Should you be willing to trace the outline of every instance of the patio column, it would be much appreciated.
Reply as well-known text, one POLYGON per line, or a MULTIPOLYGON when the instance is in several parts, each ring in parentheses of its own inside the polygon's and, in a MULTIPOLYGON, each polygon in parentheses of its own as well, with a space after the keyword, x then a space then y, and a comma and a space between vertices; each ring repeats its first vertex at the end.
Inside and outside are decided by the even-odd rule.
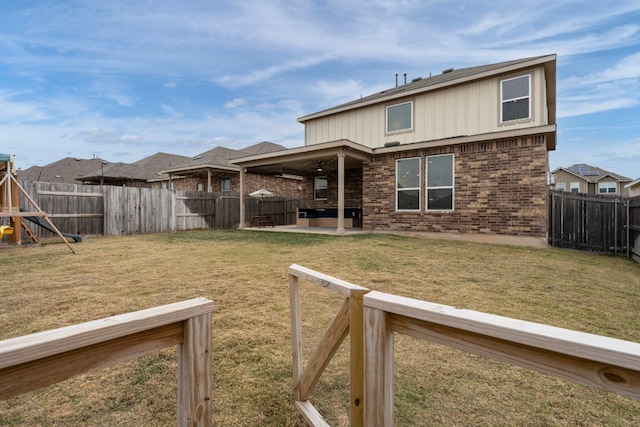
POLYGON ((344 152, 340 152, 337 156, 338 162, 338 168, 337 172, 338 178, 338 216, 337 233, 341 234, 345 233, 344 220, 344 210, 345 206, 344 193, 345 179, 344 181, 345 161, 345 156, 344 152))
POLYGON ((239 228, 246 228, 245 214, 244 191, 244 187, 245 171, 244 167, 240 167, 240 172, 239 176, 240 180, 240 186, 239 190, 240 200, 239 207, 240 205, 240 221, 239 228))
POLYGON ((211 171, 208 167, 207 169, 207 192, 212 192, 212 186, 211 177, 212 179, 211 171))

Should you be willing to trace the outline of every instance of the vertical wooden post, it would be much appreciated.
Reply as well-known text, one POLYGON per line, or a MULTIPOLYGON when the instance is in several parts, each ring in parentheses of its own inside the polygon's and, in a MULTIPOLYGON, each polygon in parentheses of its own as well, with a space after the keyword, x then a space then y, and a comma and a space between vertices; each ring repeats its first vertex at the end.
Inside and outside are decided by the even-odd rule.
POLYGON ((293 376, 294 396, 294 400, 300 401, 301 397, 301 391, 299 385, 303 371, 302 352, 301 311, 300 300, 299 277, 289 274, 289 287, 292 335, 292 342, 293 376))
POLYGON ((363 306, 363 296, 370 290, 350 290, 350 343, 351 385, 350 396, 351 400, 350 405, 350 425, 353 427, 359 427, 364 426, 364 333, 363 306))
POLYGON ((385 426, 394 426, 393 378, 394 380, 393 357, 394 337, 390 327, 388 316, 383 310, 365 307, 364 311, 365 327, 365 358, 364 362, 365 372, 365 392, 364 425, 372 427, 385 426))
POLYGON ((212 331, 212 315, 210 313, 191 318, 183 322, 183 343, 178 346, 178 395, 177 426, 182 427, 192 426, 205 427, 211 426, 212 416, 212 378, 211 355, 212 331))
POLYGON ((344 150, 337 155, 337 161, 338 165, 337 169, 338 187, 338 209, 337 224, 337 228, 336 232, 339 234, 345 233, 344 220, 345 196, 344 197, 345 187, 345 157, 344 150))
MULTIPOLYGON (((15 216, 10 218, 10 226, 13 227, 13 234, 10 239, 12 243, 19 245, 22 243, 21 228, 22 218, 19 216, 15 216)), ((10 201, 12 208, 10 209, 16 212, 20 212, 20 208, 19 191, 17 181, 11 180, 7 183, 10 187, 12 200, 10 201)), ((13 173, 11 169, 7 173, 13 173)))
POLYGON ((239 224, 239 228, 246 228, 246 222, 245 201, 244 197, 245 192, 244 188, 245 184, 245 175, 244 168, 240 166, 239 183, 239 197, 240 197, 239 201, 240 217, 239 224))

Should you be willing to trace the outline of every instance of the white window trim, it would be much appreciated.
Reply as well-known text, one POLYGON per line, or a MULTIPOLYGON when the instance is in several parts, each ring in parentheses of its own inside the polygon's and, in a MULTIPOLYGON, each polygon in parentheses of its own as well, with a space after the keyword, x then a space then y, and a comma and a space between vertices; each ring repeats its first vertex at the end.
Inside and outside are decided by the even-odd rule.
POLYGON ((421 183, 422 179, 418 178, 418 187, 403 188, 402 190, 398 190, 398 163, 402 161, 413 160, 418 159, 418 176, 421 177, 422 169, 422 157, 408 157, 410 158, 396 159, 395 188, 395 206, 396 212, 421 212, 421 202, 422 198, 421 183), (418 209, 399 209, 398 206, 399 197, 398 196, 399 191, 408 191, 411 190, 418 190, 419 195, 418 198, 418 209))
POLYGON ((413 100, 408 101, 390 105, 385 106, 385 134, 394 134, 413 131, 414 127, 414 104, 413 100), (410 122, 410 128, 401 129, 390 131, 388 128, 389 123, 388 116, 389 109, 395 107, 399 106, 409 104, 411 105, 410 122))
POLYGON ((452 160, 452 182, 450 186, 440 186, 428 187, 428 172, 429 171, 425 170, 425 207, 427 212, 453 212, 455 209, 455 154, 442 154, 436 155, 426 156, 425 163, 425 169, 428 169, 428 162, 429 158, 447 156, 451 156, 452 160), (428 195, 429 189, 451 189, 452 200, 451 209, 429 209, 428 199, 428 195))
POLYGON ((576 189, 577 189, 578 194, 580 191, 580 183, 578 182, 571 182, 570 185, 570 190, 568 191, 573 192, 574 187, 576 189))
POLYGON ((500 123, 513 123, 521 121, 528 121, 532 120, 532 101, 531 103, 532 96, 531 92, 532 88, 532 74, 523 74, 511 78, 500 80, 500 123), (509 81, 521 78, 526 76, 528 79, 528 96, 524 96, 515 98, 511 98, 507 100, 503 100, 503 83, 509 81), (503 121, 503 109, 505 102, 516 101, 526 98, 528 98, 528 117, 519 118, 511 120, 503 121))
POLYGON ((616 182, 606 181, 608 182, 599 182, 598 185, 598 193, 601 194, 617 194, 618 190, 617 186, 618 187, 616 182), (610 192, 609 190, 610 188, 614 188, 615 192, 610 192), (603 189, 603 188, 607 190, 603 192, 600 190, 603 189))
POLYGON ((566 184, 565 182, 561 182, 556 184, 556 190, 561 191, 566 191, 566 184))

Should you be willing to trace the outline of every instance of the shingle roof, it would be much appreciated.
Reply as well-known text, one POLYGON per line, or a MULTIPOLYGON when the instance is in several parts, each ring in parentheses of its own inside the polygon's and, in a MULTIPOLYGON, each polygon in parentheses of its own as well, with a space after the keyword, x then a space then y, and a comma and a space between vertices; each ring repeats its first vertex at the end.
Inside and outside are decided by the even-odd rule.
POLYGON ((237 169, 236 165, 229 164, 229 159, 286 150, 285 146, 264 141, 239 150, 222 147, 216 147, 194 157, 190 157, 159 152, 132 163, 111 163, 99 158, 91 159, 80 159, 68 157, 44 166, 34 166, 23 171, 18 171, 18 179, 28 181, 39 181, 73 183, 78 183, 78 181, 95 182, 105 179, 111 182, 122 180, 139 180, 143 181, 168 179, 168 175, 161 172, 196 168, 200 166, 213 167, 218 166, 229 169, 237 169))
POLYGON ((261 142, 240 150, 239 151, 240 156, 245 157, 246 156, 263 154, 285 150, 287 149, 284 146, 266 141, 261 142))
POLYGON ((139 180, 146 181, 152 179, 157 179, 163 177, 161 171, 168 169, 184 162, 189 159, 188 157, 160 152, 129 164, 120 162, 97 167, 89 173, 77 179, 87 181, 95 181, 104 178, 111 180, 139 180))
POLYGON ((77 184, 79 178, 93 172, 101 167, 103 162, 108 165, 109 163, 100 158, 88 159, 83 159, 67 157, 44 166, 34 166, 27 169, 18 171, 18 179, 26 181, 60 182, 77 184))
POLYGON ((285 146, 265 141, 237 150, 219 146, 195 156, 184 163, 164 170, 174 173, 196 169, 199 167, 216 167, 237 169, 237 166, 230 163, 232 159, 254 155, 264 154, 272 152, 286 150, 285 146))
POLYGON ((606 176, 610 176, 617 181, 622 182, 627 182, 632 181, 632 179, 603 169, 586 164, 575 164, 566 168, 559 168, 554 171, 555 172, 561 169, 565 170, 581 177, 587 181, 593 183, 597 182, 606 176))

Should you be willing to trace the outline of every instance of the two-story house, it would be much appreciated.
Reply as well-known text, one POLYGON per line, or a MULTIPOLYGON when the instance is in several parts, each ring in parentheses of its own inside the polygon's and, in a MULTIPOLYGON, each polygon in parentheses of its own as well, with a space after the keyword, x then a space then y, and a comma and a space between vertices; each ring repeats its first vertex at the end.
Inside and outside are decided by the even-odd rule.
MULTIPOLYGON (((335 225, 340 233, 347 226, 361 226, 366 230, 450 232, 545 236, 547 229, 547 190, 548 152, 556 147, 556 55, 548 55, 462 69, 448 69, 437 75, 415 79, 387 90, 299 118, 305 127, 305 143, 303 147, 231 160, 240 167, 240 190, 244 195, 243 182, 246 173, 294 174, 306 178, 301 183, 305 213, 312 216, 328 211, 335 212, 335 225)), ((246 224, 243 205, 241 207, 241 224, 246 224)))
POLYGON ((629 196, 630 192, 626 185, 632 182, 632 179, 603 169, 586 164, 575 164, 567 168, 557 168, 552 173, 552 188, 556 190, 578 193, 607 195, 616 196, 629 196))

